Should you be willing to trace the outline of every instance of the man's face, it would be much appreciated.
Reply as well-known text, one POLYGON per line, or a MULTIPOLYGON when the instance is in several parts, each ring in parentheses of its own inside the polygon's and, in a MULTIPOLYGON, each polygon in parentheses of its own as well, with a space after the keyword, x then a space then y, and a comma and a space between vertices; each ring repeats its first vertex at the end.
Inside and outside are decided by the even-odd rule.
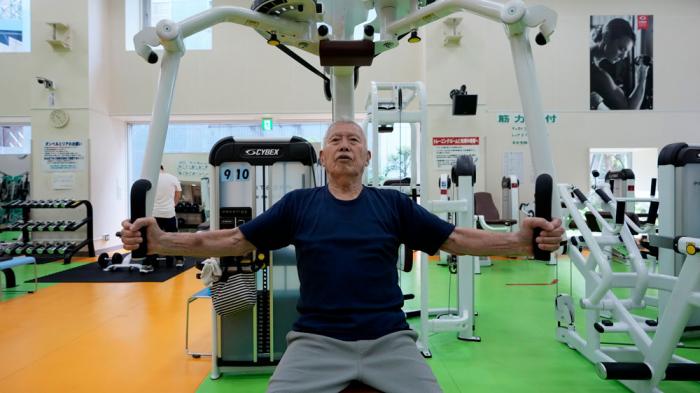
POLYGON ((320 159, 323 166, 325 167, 329 177, 347 176, 348 177, 358 177, 362 176, 364 168, 369 162, 371 155, 367 148, 366 140, 362 129, 354 123, 336 123, 327 133, 323 150, 320 153, 320 159))

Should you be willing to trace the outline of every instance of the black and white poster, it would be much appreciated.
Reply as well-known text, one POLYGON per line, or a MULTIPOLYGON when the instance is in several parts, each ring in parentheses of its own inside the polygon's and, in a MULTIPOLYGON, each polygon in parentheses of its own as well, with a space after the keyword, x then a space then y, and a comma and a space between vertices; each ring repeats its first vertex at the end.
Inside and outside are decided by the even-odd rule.
POLYGON ((590 16, 590 110, 618 110, 622 109, 641 110, 653 110, 653 15, 626 15, 622 16, 590 16))

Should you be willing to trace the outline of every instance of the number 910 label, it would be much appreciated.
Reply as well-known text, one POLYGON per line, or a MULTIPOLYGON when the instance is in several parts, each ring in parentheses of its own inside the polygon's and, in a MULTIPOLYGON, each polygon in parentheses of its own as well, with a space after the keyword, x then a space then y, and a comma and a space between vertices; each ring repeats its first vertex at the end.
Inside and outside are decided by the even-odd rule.
POLYGON ((249 181, 250 177, 250 167, 247 165, 228 165, 220 167, 220 182, 242 182, 249 181))

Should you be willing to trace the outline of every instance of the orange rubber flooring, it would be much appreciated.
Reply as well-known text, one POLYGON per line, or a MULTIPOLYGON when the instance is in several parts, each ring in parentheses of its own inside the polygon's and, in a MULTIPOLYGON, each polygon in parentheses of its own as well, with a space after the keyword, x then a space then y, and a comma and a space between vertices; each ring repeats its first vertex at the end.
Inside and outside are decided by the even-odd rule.
MULTIPOLYGON (((0 392, 194 392, 209 372, 210 358, 192 359, 184 351, 186 299, 203 286, 195 277, 196 269, 190 269, 163 283, 62 283, 39 289, 36 293, 0 302, 0 392)), ((194 350, 210 352, 209 333, 209 302, 201 301, 192 302, 190 320, 190 347, 194 350)), ((29 278, 18 273, 18 278, 29 278)), ((104 274, 96 268, 95 274, 104 274)))

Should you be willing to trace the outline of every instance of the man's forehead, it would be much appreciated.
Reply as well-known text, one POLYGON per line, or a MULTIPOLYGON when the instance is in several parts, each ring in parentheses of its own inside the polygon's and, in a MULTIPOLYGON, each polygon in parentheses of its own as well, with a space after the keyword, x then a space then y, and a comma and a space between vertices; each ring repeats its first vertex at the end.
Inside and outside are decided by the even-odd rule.
POLYGON ((364 135, 363 131, 358 125, 351 123, 341 123, 335 125, 328 130, 327 135, 328 136, 339 134, 343 135, 347 134, 351 134, 364 135))

